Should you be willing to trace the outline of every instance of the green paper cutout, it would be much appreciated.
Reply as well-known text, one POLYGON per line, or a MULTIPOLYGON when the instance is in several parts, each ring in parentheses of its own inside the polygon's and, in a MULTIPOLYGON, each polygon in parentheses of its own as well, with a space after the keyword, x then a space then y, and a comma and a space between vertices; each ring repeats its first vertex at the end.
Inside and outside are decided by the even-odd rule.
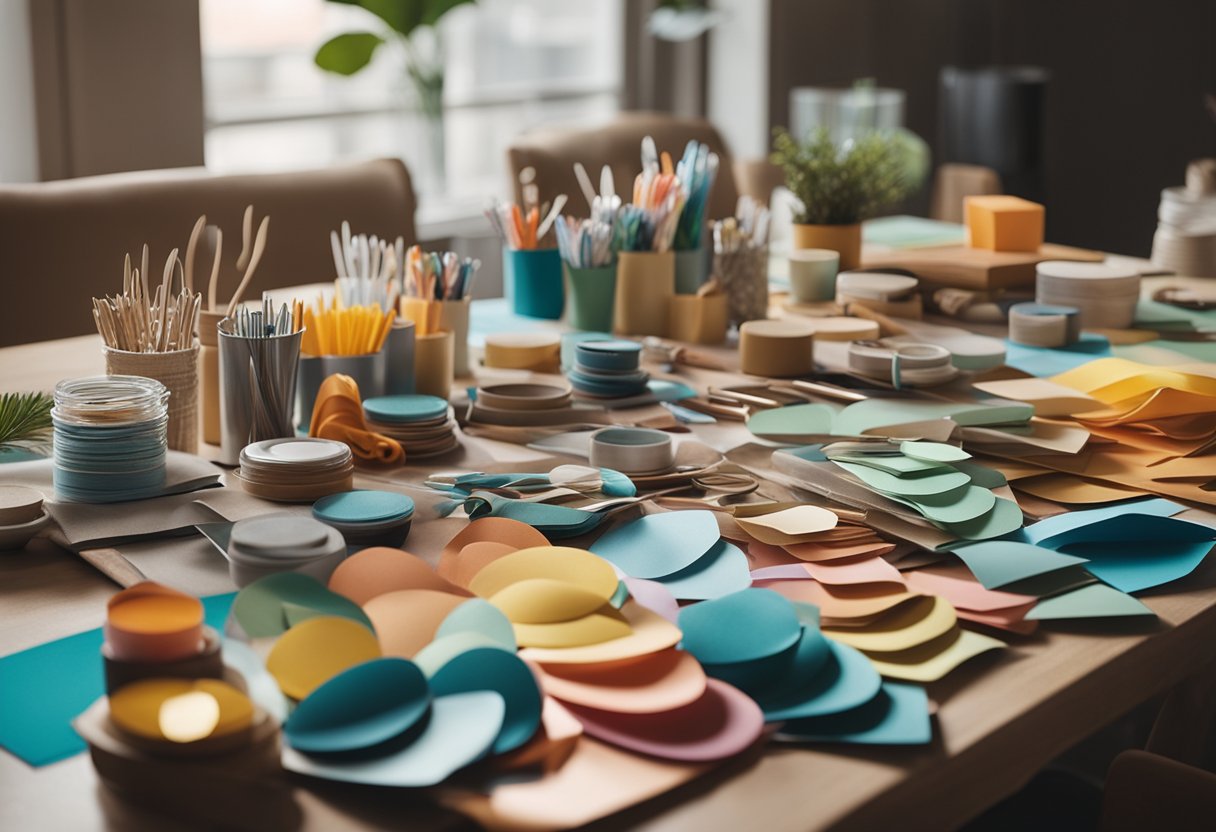
POLYGON ((965 545, 952 549, 986 589, 995 589, 1031 577, 1085 563, 1084 559, 1030 544, 1014 541, 985 541, 965 545))
POLYGON ((908 497, 939 494, 953 490, 970 484, 970 478, 965 474, 948 468, 942 474, 929 474, 913 477, 900 477, 869 467, 852 463, 833 460, 835 464, 851 474, 871 489, 885 493, 908 497))
POLYGON ((1095 583, 1090 585, 1042 600, 1024 616, 1028 620, 1056 620, 1082 618, 1136 616, 1155 616, 1152 610, 1133 597, 1102 583, 1095 583))

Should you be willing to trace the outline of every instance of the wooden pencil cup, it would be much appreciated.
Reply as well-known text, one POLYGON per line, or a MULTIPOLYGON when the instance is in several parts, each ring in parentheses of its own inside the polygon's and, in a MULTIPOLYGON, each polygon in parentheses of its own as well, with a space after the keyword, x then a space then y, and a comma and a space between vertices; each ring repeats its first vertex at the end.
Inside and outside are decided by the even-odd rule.
POLYGON ((675 340, 699 344, 720 344, 725 340, 728 327, 728 308, 727 297, 723 292, 704 295, 689 295, 677 294, 671 300, 669 311, 669 337, 675 340))
POLYGON ((671 298, 675 295, 675 266, 674 251, 662 252, 621 252, 619 256, 614 307, 613 333, 624 335, 650 335, 666 338, 669 324, 668 313, 671 298))
POLYGON ((163 384, 169 392, 167 437, 169 449, 197 454, 198 446, 199 348, 197 344, 187 349, 155 353, 136 353, 105 347, 107 375, 130 375, 151 378, 163 384))
POLYGON ((439 328, 453 333, 454 345, 454 361, 453 368, 455 377, 466 377, 470 375, 469 364, 469 327, 470 299, 466 299, 440 301, 440 311, 439 328))
POLYGON ((417 336, 415 344, 415 371, 416 393, 435 396, 446 399, 450 396, 451 384, 454 377, 454 342, 453 333, 449 331, 439 331, 417 336))
POLYGON ((201 409, 202 441, 208 444, 218 446, 221 442, 220 393, 219 368, 218 324, 225 316, 225 312, 200 311, 198 337, 200 346, 198 364, 199 384, 199 394, 201 409))

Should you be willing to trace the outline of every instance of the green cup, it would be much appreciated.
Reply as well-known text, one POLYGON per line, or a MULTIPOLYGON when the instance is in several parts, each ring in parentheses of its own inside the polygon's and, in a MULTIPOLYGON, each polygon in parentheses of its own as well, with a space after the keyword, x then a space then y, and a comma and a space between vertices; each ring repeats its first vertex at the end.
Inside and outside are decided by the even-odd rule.
POLYGON ((612 333, 617 268, 615 263, 605 266, 589 268, 576 268, 563 263, 567 284, 567 294, 569 301, 570 325, 579 330, 612 333))

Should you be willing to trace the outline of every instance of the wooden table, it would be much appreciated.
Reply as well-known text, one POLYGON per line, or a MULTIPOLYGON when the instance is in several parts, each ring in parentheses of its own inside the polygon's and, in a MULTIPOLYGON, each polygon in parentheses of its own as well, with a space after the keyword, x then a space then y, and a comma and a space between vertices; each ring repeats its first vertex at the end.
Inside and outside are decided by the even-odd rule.
MULTIPOLYGON (((1136 706, 1162 693, 1216 657, 1216 563, 1209 561, 1191 576, 1143 599, 1161 618, 1155 623, 1082 622, 1069 626, 1051 624, 1035 638, 1018 640, 1002 653, 978 658, 928 689, 938 706, 934 744, 912 750, 819 746, 808 748, 769 745, 763 752, 729 764, 679 790, 601 822, 596 827, 662 830, 762 829, 767 830, 940 830, 955 827, 1016 790, 1051 759, 1136 706)), ((24 552, 0 555, 0 655, 99 625, 105 601, 114 587, 81 561, 41 540, 24 552)), ((169 819, 130 807, 99 787, 86 754, 36 770, 9 755, 0 753, 0 829, 164 829, 189 828, 169 819)), ((368 789, 352 790, 327 786, 297 789, 305 829, 468 828, 467 820, 407 797, 368 789)), ((7 390, 47 389, 60 378, 101 372, 102 362, 96 337, 87 337, 0 349, 0 386, 7 390)), ((433 559, 438 551, 416 551, 433 559)))

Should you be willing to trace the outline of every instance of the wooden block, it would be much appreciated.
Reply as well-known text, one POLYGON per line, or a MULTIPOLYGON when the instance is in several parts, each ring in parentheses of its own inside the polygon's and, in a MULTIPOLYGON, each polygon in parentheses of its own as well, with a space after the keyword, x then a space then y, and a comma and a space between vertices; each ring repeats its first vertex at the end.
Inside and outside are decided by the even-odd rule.
POLYGON ((965 196, 964 211, 969 245, 974 248, 1003 252, 1037 252, 1043 243, 1045 214, 1043 206, 1017 197, 1004 195, 965 196))
POLYGON ((1100 252, 1045 243, 1036 253, 998 252, 961 246, 943 246, 889 251, 863 255, 863 266, 867 268, 902 268, 910 270, 925 284, 980 290, 993 290, 1011 288, 1034 288, 1037 263, 1046 260, 1072 260, 1090 262, 1102 262, 1105 256, 1100 252))

